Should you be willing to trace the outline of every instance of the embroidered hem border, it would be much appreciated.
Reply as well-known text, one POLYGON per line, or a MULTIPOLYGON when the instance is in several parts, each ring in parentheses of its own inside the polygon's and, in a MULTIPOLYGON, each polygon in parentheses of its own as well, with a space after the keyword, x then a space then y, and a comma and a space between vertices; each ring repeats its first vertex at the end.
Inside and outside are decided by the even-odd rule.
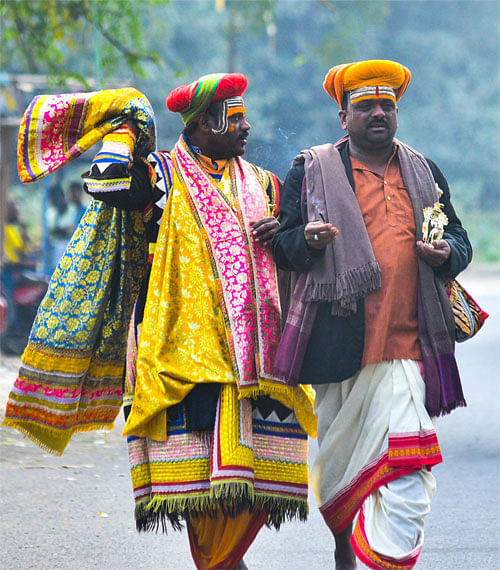
POLYGON ((352 521, 367 497, 376 489, 399 477, 425 466, 429 468, 441 462, 442 457, 436 433, 433 429, 419 432, 403 434, 389 434, 389 442, 388 449, 379 457, 364 467, 356 477, 333 497, 320 507, 320 511, 328 526, 335 535, 342 532, 352 521))
POLYGON ((138 531, 165 530, 169 521, 176 530, 189 511, 215 516, 219 508, 231 516, 245 509, 253 510, 267 508, 267 524, 278 528, 285 519, 299 518, 304 521, 308 513, 307 498, 308 492, 307 437, 295 419, 283 423, 253 418, 252 406, 248 400, 238 400, 236 385, 226 385, 221 389, 213 432, 187 432, 177 427, 170 432, 166 443, 132 436, 128 438, 129 454, 136 505, 136 523, 138 531))
POLYGON ((122 377, 124 364, 106 361, 91 360, 90 355, 85 357, 75 355, 70 351, 63 351, 29 343, 22 358, 27 355, 31 366, 22 364, 8 399, 3 425, 19 430, 46 451, 60 456, 74 433, 103 429, 112 429, 122 404, 122 377))

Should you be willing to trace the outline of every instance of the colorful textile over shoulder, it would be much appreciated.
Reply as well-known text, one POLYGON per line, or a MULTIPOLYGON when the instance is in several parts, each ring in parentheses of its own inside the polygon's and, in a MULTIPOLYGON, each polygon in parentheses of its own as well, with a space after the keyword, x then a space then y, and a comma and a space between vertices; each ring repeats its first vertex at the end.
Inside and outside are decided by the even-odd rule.
POLYGON ((258 377, 279 382, 274 376, 271 365, 278 341, 280 317, 275 269, 270 252, 247 237, 249 223, 267 216, 267 206, 262 188, 257 182, 249 164, 240 159, 235 166, 234 178, 241 210, 240 219, 224 200, 214 186, 190 158, 185 146, 178 144, 176 149, 177 164, 188 187, 195 207, 207 236, 209 244, 217 269, 218 278, 221 282, 223 297, 221 301, 226 310, 228 327, 231 331, 231 349, 236 365, 235 371, 240 390, 251 388, 258 389, 258 377), (243 320, 237 316, 248 314, 243 320), (226 235, 222 240, 221 232, 226 235), (256 369, 256 363, 261 365, 256 369))
POLYGON ((277 217, 279 213, 280 191, 280 184, 279 180, 275 174, 251 163, 249 163, 253 169, 263 188, 267 188, 267 196, 269 204, 269 211, 270 215, 277 217))
POLYGON ((139 349, 136 395, 124 434, 164 441, 166 437, 166 409, 182 400, 197 382, 237 383, 240 397, 251 397, 267 393, 294 411, 304 430, 315 434, 316 421, 312 412, 312 399, 306 389, 289 387, 274 378, 272 364, 279 339, 280 313, 278 302, 275 269, 270 250, 252 240, 250 223, 268 216, 268 205, 264 191, 250 164, 240 159, 229 161, 227 167, 228 196, 209 176, 181 136, 173 154, 175 173, 168 209, 163 217, 153 263, 139 349), (199 321, 198 313, 204 306, 208 315, 199 321), (208 345, 213 347, 214 352, 203 357, 208 345), (191 288, 195 279, 198 285, 196 293, 191 288), (159 325, 164 335, 156 334, 159 325), (196 246, 189 250, 191 242, 196 246), (193 339, 199 340, 193 347, 193 339))
POLYGON ((155 126, 153 109, 145 96, 134 88, 119 89, 94 92, 36 96, 26 110, 20 125, 17 154, 19 176, 23 183, 33 182, 53 172, 79 156, 128 119, 133 119, 139 130, 136 146, 136 154, 143 156, 155 149, 155 126))
POLYGON ((140 213, 122 212, 101 202, 93 201, 87 210, 53 275, 46 295, 39 308, 22 361, 18 377, 9 396, 3 425, 18 429, 46 450, 61 455, 74 432, 112 427, 122 403, 122 379, 126 349, 127 327, 147 261, 147 247, 140 213))
POLYGON ((237 96, 241 96, 247 87, 248 81, 246 77, 240 73, 216 73, 203 76, 191 84, 178 87, 169 94, 166 101, 166 106, 171 112, 180 112, 184 123, 186 125, 192 122, 213 102, 237 96))
POLYGON ((336 65, 329 70, 324 80, 323 87, 327 92, 341 107, 344 93, 359 90, 355 100, 369 98, 389 98, 396 102, 401 98, 411 80, 411 74, 409 69, 399 63, 387 60, 368 60, 359 62, 336 65), (383 88, 391 88, 390 90, 383 88))

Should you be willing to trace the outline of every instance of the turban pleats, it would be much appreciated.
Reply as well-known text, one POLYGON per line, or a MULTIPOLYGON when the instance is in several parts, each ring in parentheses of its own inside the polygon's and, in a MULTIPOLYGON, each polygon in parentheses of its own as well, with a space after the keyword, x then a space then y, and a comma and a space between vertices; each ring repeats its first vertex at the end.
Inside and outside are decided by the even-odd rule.
POLYGON ((246 88, 248 83, 247 77, 240 73, 217 73, 203 76, 191 84, 181 86, 172 91, 168 96, 166 102, 166 106, 171 111, 180 113, 185 125, 187 125, 194 121, 212 102, 242 95, 246 88))
MULTIPOLYGON (((344 93, 364 87, 389 87, 393 89, 395 93, 394 98, 397 102, 405 91, 411 79, 411 73, 408 68, 399 63, 388 60, 369 60, 358 62, 337 65, 329 70, 325 78, 323 85, 328 94, 342 107, 344 93)), ((393 97, 383 93, 379 96, 393 97)))

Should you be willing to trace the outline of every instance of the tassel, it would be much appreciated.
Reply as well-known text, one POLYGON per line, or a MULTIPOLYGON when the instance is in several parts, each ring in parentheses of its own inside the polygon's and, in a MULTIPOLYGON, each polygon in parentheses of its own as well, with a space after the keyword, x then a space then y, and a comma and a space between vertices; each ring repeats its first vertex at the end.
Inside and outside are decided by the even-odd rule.
POLYGON ((160 532, 167 534, 169 524, 174 531, 180 531, 184 528, 182 522, 190 512, 205 514, 211 518, 216 517, 219 507, 226 516, 235 517, 244 510, 253 511, 266 509, 268 513, 267 526, 278 530, 285 521, 297 519, 305 522, 309 513, 307 499, 255 493, 251 483, 228 483, 212 484, 211 495, 186 498, 158 497, 151 499, 147 497, 137 502, 135 509, 136 528, 138 532, 160 532))

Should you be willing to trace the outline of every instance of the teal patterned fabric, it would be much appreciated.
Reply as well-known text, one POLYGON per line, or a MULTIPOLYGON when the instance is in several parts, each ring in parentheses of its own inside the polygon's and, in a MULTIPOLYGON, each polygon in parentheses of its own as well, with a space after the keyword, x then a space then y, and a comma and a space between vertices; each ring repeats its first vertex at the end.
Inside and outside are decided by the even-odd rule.
POLYGON ((125 358, 127 328, 132 310, 147 263, 147 246, 141 214, 133 212, 125 212, 108 206, 102 202, 92 201, 57 267, 51 279, 47 293, 41 304, 30 335, 30 343, 45 345, 57 349, 71 350, 94 353, 94 357, 100 360, 121 360, 125 358))

